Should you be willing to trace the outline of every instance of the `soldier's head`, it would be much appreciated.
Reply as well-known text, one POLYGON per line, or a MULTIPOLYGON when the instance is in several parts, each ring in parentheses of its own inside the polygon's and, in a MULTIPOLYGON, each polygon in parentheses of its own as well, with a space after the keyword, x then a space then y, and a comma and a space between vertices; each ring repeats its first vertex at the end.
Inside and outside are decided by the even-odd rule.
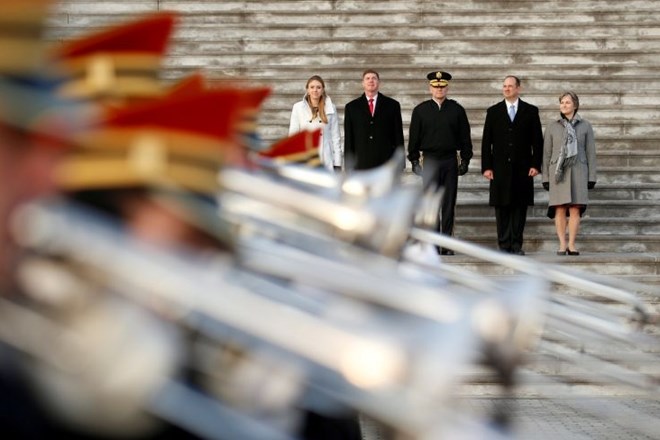
POLYGON ((45 43, 41 36, 52 2, 44 0, 29 0, 24 2, 0 2, 0 104, 0 279, 5 279, 9 272, 14 246, 9 234, 10 218, 17 206, 30 199, 47 194, 55 189, 53 177, 54 164, 69 144, 69 136, 84 122, 86 111, 77 103, 60 98, 55 92, 58 83, 63 79, 47 61, 45 43))

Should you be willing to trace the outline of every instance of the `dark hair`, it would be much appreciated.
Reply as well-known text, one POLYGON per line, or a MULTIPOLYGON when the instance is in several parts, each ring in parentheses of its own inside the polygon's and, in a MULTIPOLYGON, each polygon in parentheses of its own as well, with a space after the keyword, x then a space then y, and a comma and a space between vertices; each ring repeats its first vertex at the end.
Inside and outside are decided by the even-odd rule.
POLYGON ((515 81, 517 87, 520 87, 521 83, 521 80, 516 76, 512 75, 508 75, 503 79, 506 80, 508 78, 513 78, 515 81))
MULTIPOLYGON (((325 88, 326 88, 324 80, 318 75, 313 75, 306 81, 305 91, 308 87, 312 81, 316 81, 320 82, 323 88, 323 92, 320 98, 319 102, 318 111, 318 115, 323 122, 327 124, 328 122, 327 116, 325 110, 325 103, 326 93, 325 88)), ((316 115, 313 109, 311 103, 310 99, 307 94, 306 97, 308 103, 312 109, 312 120, 316 115)))
POLYGON ((572 91, 565 91, 560 94, 559 98, 559 102, 562 102, 561 101, 564 97, 569 96, 573 102, 575 106, 575 111, 574 111, 576 114, 579 108, 579 99, 576 93, 572 91))
POLYGON ((378 79, 380 79, 379 74, 378 72, 373 69, 369 68, 371 69, 368 69, 364 70, 362 74, 362 78, 364 78, 365 75, 370 73, 375 74, 378 79))

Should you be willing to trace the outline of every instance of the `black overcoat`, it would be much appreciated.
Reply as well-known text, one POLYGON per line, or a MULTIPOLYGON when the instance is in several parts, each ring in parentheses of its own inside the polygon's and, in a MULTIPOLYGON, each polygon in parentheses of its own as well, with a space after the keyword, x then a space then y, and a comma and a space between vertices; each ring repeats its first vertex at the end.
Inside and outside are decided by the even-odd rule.
POLYGON ((364 92, 360 97, 351 101, 345 106, 344 119, 344 150, 346 157, 346 163, 357 169, 367 169, 380 166, 391 158, 397 148, 403 148, 404 140, 401 110, 399 102, 379 92, 374 115, 371 116, 366 96, 364 92))
POLYGON ((490 181, 489 204, 493 206, 534 205, 534 197, 533 178, 528 175, 530 168, 535 168, 540 171, 543 157, 543 136, 538 107, 519 100, 518 108, 514 121, 510 121, 504 100, 488 108, 484 125, 482 140, 482 173, 489 169, 493 170, 493 180, 490 181))

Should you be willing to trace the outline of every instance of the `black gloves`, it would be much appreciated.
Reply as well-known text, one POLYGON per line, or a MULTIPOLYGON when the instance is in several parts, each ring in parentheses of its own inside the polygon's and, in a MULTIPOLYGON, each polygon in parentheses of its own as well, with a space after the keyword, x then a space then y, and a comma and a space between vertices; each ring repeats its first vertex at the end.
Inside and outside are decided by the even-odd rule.
POLYGON ((549 191, 549 182, 543 182, 542 184, 544 189, 547 191, 549 191))
POLYGON ((588 184, 588 190, 594 189, 594 188, 596 184, 596 182, 594 181, 589 181, 588 184))
POLYGON ((469 162, 470 161, 461 160, 461 161, 458 167, 458 175, 460 176, 464 175, 468 172, 469 162))
POLYGON ((421 176, 422 174, 422 168, 419 162, 420 161, 412 161, 412 170, 415 175, 421 176))

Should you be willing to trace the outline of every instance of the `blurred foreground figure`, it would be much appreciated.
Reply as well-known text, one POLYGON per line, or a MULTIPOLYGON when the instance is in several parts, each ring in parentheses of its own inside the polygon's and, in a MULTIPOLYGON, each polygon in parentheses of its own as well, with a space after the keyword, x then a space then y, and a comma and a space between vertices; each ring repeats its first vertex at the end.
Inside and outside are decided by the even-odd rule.
MULTIPOLYGON (((84 125, 84 115, 91 116, 90 109, 83 112, 80 106, 58 98, 55 90, 61 78, 57 78, 45 62, 45 47, 40 35, 52 2, 43 0, 0 3, 0 108, 0 301, 3 306, 22 303, 26 300, 17 284, 16 275, 20 252, 10 233, 10 218, 22 204, 32 199, 52 193, 55 188, 54 167, 77 129, 84 125)), ((11 327, 11 322, 3 312, 0 342, 0 429, 7 438, 42 438, 54 432, 50 421, 39 406, 25 376, 21 358, 12 346, 4 344, 6 335, 12 336, 18 329, 11 327)))
POLYGON ((170 92, 160 81, 160 68, 169 45, 170 39, 177 20, 177 14, 166 11, 160 11, 105 27, 98 31, 83 35, 52 47, 48 54, 49 60, 57 69, 68 74, 68 80, 64 81, 58 86, 57 93, 62 96, 73 99, 93 101, 111 109, 147 101, 162 97, 170 92))

